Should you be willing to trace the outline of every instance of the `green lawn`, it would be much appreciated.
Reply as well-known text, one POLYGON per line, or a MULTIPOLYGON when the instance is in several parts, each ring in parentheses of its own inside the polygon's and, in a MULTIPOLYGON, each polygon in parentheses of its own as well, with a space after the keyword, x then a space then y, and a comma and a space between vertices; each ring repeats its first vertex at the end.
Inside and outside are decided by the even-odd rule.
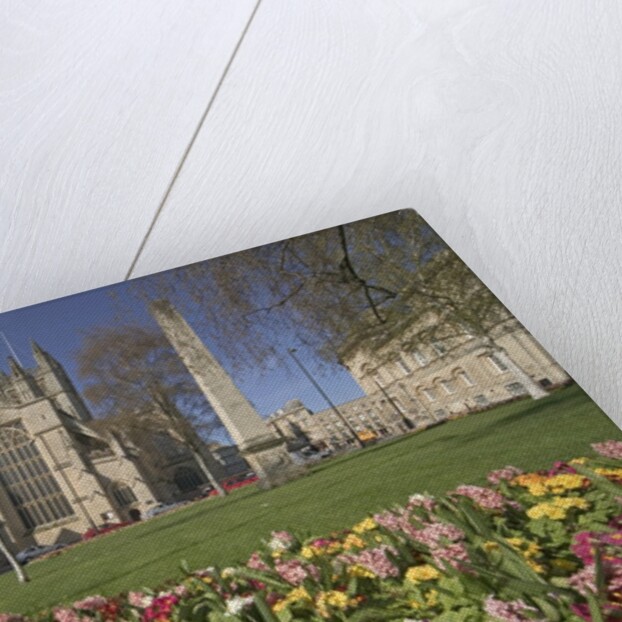
POLYGON ((21 586, 11 574, 0 576, 0 610, 27 613, 92 593, 113 594, 127 589, 154 586, 166 579, 180 576, 179 563, 183 558, 193 567, 229 564, 245 558, 259 541, 275 529, 291 529, 299 533, 320 534, 351 525, 367 513, 405 501, 410 493, 427 491, 435 493, 446 491, 458 484, 484 482, 488 470, 511 464, 527 469, 542 468, 553 461, 591 453, 590 443, 611 438, 622 439, 622 433, 577 386, 573 386, 537 402, 525 400, 450 422, 432 429, 379 445, 318 465, 310 475, 280 488, 262 492, 250 487, 222 499, 209 499, 175 512, 80 545, 54 558, 33 563, 28 567, 33 582, 21 586))

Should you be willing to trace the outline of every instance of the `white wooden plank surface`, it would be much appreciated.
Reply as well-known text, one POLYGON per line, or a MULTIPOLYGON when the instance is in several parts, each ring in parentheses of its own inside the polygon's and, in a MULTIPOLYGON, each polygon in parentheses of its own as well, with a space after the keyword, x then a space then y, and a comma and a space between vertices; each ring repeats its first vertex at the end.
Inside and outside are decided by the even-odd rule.
POLYGON ((72 0, 41 2, 4 2, 0 8, 0 307, 4 310, 122 280, 141 242, 169 182, 234 49, 254 6, 254 0, 187 0, 183 2, 106 0, 86 3, 72 0))
POLYGON ((619 171, 621 126, 620 5, 614 1, 498 2, 469 0, 397 2, 351 0, 340 2, 264 0, 259 12, 133 274, 140 275, 406 206, 417 207, 449 242, 617 422, 621 424, 622 320, 619 298, 621 220, 619 171))

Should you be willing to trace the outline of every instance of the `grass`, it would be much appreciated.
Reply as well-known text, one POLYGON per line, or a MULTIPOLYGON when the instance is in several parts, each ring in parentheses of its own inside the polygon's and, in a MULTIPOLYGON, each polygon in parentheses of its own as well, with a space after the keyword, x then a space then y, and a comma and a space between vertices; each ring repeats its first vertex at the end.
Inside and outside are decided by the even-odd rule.
POLYGON ((184 558, 192 568, 231 564, 244 559, 272 529, 291 529, 299 533, 320 534, 350 526, 368 513, 405 501, 408 495, 415 492, 443 493, 461 483, 482 483, 488 470, 510 464, 526 469, 543 468, 553 461, 591 453, 590 443, 611 438, 622 440, 622 433, 579 387, 572 386, 539 401, 525 400, 450 422, 423 432, 410 435, 317 465, 308 476, 277 489, 263 492, 251 487, 240 490, 226 498, 204 500, 177 511, 79 545, 54 558, 32 563, 28 568, 33 581, 20 586, 12 574, 0 576, 0 610, 27 613, 94 593, 110 594, 157 584, 162 581, 180 576, 179 563, 184 558))

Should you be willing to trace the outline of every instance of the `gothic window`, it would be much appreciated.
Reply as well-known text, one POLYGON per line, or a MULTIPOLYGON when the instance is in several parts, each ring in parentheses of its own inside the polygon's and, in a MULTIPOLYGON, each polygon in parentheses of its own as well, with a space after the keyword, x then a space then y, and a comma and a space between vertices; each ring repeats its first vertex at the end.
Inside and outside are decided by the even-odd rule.
POLYGON ((119 482, 115 484, 112 489, 112 493, 115 500, 119 507, 126 507, 137 501, 137 499, 133 491, 127 484, 119 482))
POLYGON ((441 380, 440 383, 444 390, 447 394, 451 394, 455 393, 455 388, 453 382, 449 380, 441 380))
POLYGON ((398 366, 403 373, 408 375, 413 371, 405 360, 403 356, 399 356, 399 357, 396 362, 398 366))
POLYGON ((426 388, 428 389, 423 389, 422 392, 430 402, 432 402, 436 400, 436 394, 433 388, 426 388))
POLYGON ((507 365, 497 356, 493 354, 488 356, 487 359, 492 366, 498 373, 502 373, 508 371, 507 365))
POLYGON ((506 388, 512 395, 517 396, 526 395, 527 391, 522 383, 514 382, 507 385, 506 384, 506 388))
POLYGON ((447 351, 447 347, 440 341, 433 341, 431 345, 434 350, 438 356, 443 356, 447 351))
POLYGON ((471 377, 464 371, 461 371, 457 373, 457 377, 460 378, 464 385, 469 387, 474 385, 475 384, 471 377))
POLYGON ((51 523, 74 514, 73 510, 34 442, 19 425, 0 427, 0 481, 26 528, 31 529, 41 525, 51 523))
POLYGON ((428 360, 426 356, 419 350, 413 350, 411 353, 412 357, 413 357, 420 367, 424 367, 428 364, 428 360))
POLYGON ((185 493, 196 489, 205 483, 205 482, 201 475, 195 470, 189 467, 181 467, 175 471, 174 477, 174 481, 180 492, 185 493))

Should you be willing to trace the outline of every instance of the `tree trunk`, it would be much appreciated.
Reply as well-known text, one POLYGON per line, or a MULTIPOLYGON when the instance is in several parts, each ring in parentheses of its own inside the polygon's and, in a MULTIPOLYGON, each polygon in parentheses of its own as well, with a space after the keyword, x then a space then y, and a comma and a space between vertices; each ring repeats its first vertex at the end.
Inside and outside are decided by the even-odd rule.
POLYGON ((547 396, 548 394, 540 384, 538 383, 511 358, 504 349, 494 343, 490 343, 494 356, 510 370, 516 378, 525 388, 531 397, 536 400, 547 396))
POLYGON ((0 534, 0 551, 5 557, 9 562, 15 573, 20 583, 25 583, 30 580, 28 576, 23 568, 11 552, 9 548, 4 541, 4 538, 0 534))

